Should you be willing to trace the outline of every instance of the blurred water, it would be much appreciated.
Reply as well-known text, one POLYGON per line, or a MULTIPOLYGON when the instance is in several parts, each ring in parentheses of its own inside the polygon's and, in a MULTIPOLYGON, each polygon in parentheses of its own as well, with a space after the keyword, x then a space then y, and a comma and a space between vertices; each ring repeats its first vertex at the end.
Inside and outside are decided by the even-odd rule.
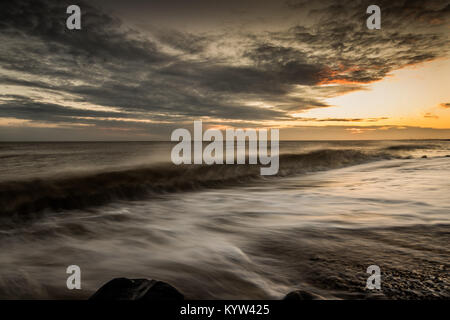
MULTIPOLYGON (((339 168, 245 182, 217 188, 201 188, 193 191, 169 193, 133 201, 115 200, 106 205, 54 212, 50 209, 31 221, 2 220, 0 231, 0 298, 87 298, 105 282, 115 277, 134 277, 159 279, 174 285, 190 298, 254 299, 263 298, 280 298, 292 289, 301 288, 321 295, 326 298, 364 298, 371 294, 364 289, 366 278, 365 269, 372 264, 380 265, 383 273, 383 296, 391 298, 449 297, 449 268, 450 202, 448 197, 450 164, 450 141, 360 142, 282 142, 280 153, 299 154, 321 149, 349 149, 367 152, 387 152, 400 157, 339 168), (66 267, 73 264, 80 265, 82 272, 82 290, 70 291, 65 288, 66 267)), ((35 176, 48 177, 81 170, 96 171, 125 168, 166 161, 171 147, 169 143, 139 143, 0 144, 1 180, 26 179, 35 176)))

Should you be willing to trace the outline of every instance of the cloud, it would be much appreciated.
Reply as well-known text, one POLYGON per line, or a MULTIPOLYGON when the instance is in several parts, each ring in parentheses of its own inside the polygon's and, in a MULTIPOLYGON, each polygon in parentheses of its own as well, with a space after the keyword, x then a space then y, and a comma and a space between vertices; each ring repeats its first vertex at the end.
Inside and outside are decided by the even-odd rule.
POLYGON ((349 131, 352 134, 360 134, 365 133, 369 131, 374 131, 378 129, 374 128, 346 128, 345 130, 349 131))
MULTIPOLYGON (((365 90, 365 84, 382 79, 395 69, 444 56, 449 52, 442 21, 449 16, 449 7, 434 1, 426 2, 380 1, 383 14, 382 31, 370 33, 365 27, 365 1, 348 1, 338 3, 332 1, 290 1, 286 3, 272 2, 285 16, 295 17, 300 10, 305 16, 305 22, 297 20, 288 26, 269 22, 263 30, 258 23, 262 15, 271 16, 269 3, 257 10, 238 10, 242 4, 231 1, 224 13, 238 11, 243 27, 236 32, 236 21, 231 25, 221 24, 215 29, 200 28, 202 31, 147 26, 145 30, 139 29, 124 16, 115 17, 103 10, 101 1, 77 1, 82 10, 82 31, 69 31, 65 26, 67 1, 19 0, 2 3, 0 10, 0 59, 1 63, 0 78, 4 99, 0 100, 0 117, 23 119, 51 123, 82 123, 98 127, 126 127, 151 130, 159 123, 161 127, 177 126, 193 119, 203 118, 213 124, 233 124, 272 121, 294 121, 293 113, 311 109, 329 107, 326 99, 359 90, 365 90), (111 108, 116 111, 99 111, 74 108, 73 104, 89 104, 111 108)), ((356 118, 340 119, 329 118, 316 121, 355 122, 381 120, 356 118)), ((175 2, 173 13, 179 21, 184 19, 181 3, 175 2)), ((107 2, 112 6, 120 5, 114 2, 107 2)))
POLYGON ((430 113, 425 113, 424 115, 424 119, 425 118, 440 119, 439 118, 437 115, 430 113))
MULTIPOLYGON (((66 9, 71 3, 71 1, 19 0, 12 2, 8 2, 2 5, 0 27, 1 31, 18 40, 37 39, 45 41, 48 52, 60 55, 67 54, 76 57, 81 57, 95 61, 104 61, 115 58, 131 60, 136 60, 147 63, 163 62, 167 57, 158 50, 153 42, 133 36, 132 30, 123 30, 120 20, 103 13, 85 1, 77 1, 82 9, 82 30, 67 30, 65 23, 67 18, 66 9)), ((31 52, 42 54, 45 49, 41 47, 31 52)))
POLYGON ((390 118, 386 117, 380 117, 378 118, 330 118, 320 119, 316 119, 316 121, 325 122, 377 122, 381 120, 386 120, 390 118))
POLYGON ((442 103, 441 102, 440 107, 445 108, 450 108, 450 103, 442 103))
POLYGON ((190 33, 186 32, 182 32, 175 30, 165 30, 155 30, 154 34, 159 42, 168 46, 171 48, 175 49, 187 54, 193 54, 200 53, 204 51, 211 40, 207 37, 203 35, 197 35, 190 33))

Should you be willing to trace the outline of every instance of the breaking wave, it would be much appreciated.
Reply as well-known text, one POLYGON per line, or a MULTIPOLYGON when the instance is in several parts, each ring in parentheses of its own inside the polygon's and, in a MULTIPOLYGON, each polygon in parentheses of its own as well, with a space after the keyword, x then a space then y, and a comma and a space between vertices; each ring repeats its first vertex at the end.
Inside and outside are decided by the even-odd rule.
POLYGON ((441 147, 441 146, 434 144, 401 144, 399 145, 393 145, 385 148, 385 150, 392 151, 409 151, 427 149, 437 149, 441 147))
MULTIPOLYGON (((180 165, 166 164, 131 169, 102 172, 86 173, 59 177, 41 178, 19 181, 8 181, 0 183, 0 217, 24 217, 29 213, 33 213, 48 210, 56 211, 85 208, 85 207, 102 205, 115 200, 136 200, 168 193, 187 191, 192 191, 203 188, 217 188, 236 185, 261 179, 272 179, 269 177, 260 175, 260 165, 180 165)), ((286 154, 280 155, 280 168, 277 176, 287 176, 309 172, 332 169, 379 160, 390 159, 394 157, 386 153, 368 153, 355 150, 336 150, 326 149, 300 154, 286 154)))

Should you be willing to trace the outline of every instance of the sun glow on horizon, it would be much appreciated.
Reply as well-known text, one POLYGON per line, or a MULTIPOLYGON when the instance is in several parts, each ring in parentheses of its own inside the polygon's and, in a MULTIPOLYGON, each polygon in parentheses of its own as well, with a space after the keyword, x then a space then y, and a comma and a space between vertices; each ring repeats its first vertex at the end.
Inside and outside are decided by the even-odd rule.
MULTIPOLYGON (((441 104, 450 101, 450 92, 449 88, 450 78, 450 59, 438 59, 434 61, 404 68, 395 71, 381 81, 365 85, 366 90, 357 91, 334 97, 325 99, 325 101, 334 107, 313 109, 300 114, 301 117, 322 119, 331 118, 387 118, 379 120, 376 124, 383 125, 413 126, 437 128, 450 128, 450 108, 442 108, 441 104)), ((369 123, 361 122, 358 125, 369 125, 369 123)))

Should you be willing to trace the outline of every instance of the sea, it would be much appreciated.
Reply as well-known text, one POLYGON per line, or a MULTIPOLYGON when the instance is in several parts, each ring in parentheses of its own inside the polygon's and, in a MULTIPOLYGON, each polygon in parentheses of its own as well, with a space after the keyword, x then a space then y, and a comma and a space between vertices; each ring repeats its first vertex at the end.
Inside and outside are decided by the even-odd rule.
POLYGON ((402 140, 398 141, 281 141, 279 153, 280 168, 276 176, 260 176, 259 165, 173 165, 170 159, 173 142, 0 142, 0 299, 87 299, 106 282, 117 277, 156 279, 168 282, 190 299, 281 299, 292 290, 302 290, 324 299, 399 299, 450 298, 450 140, 402 140), (78 265, 81 271, 81 289, 68 290, 67 285, 67 266, 78 265), (381 273, 381 289, 367 289, 367 267, 377 265, 381 273))

